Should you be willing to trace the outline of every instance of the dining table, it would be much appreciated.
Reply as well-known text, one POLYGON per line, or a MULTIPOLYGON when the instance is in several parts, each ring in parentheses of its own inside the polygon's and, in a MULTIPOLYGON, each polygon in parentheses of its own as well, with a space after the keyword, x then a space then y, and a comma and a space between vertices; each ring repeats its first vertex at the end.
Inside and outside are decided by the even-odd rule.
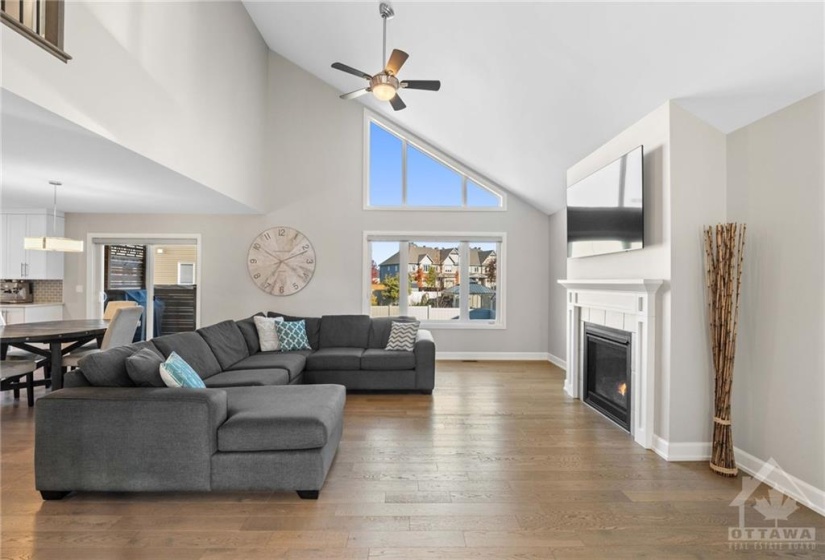
POLYGON ((38 366, 45 365, 49 368, 52 390, 57 390, 63 388, 63 379, 62 356, 96 339, 99 347, 110 321, 101 319, 89 320, 65 320, 25 323, 0 326, 0 359, 5 360, 10 346, 44 357, 42 361, 38 360, 38 366), (48 347, 35 345, 48 345, 48 347))

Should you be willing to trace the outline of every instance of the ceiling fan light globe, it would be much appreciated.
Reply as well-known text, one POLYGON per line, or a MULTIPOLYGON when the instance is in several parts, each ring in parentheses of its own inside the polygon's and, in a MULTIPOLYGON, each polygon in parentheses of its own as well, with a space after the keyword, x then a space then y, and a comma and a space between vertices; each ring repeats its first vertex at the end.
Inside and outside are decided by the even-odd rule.
POLYGON ((396 95, 397 91, 395 87, 390 84, 386 83, 381 83, 373 86, 372 91, 373 95, 378 99, 382 101, 387 101, 391 99, 396 95))

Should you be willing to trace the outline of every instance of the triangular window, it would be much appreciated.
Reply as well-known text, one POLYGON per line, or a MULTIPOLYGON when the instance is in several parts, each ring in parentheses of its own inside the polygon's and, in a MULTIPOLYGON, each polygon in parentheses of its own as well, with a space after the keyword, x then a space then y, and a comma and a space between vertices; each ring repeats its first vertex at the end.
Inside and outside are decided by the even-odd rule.
POLYGON ((431 209, 446 208, 458 210, 502 210, 505 206, 505 196, 497 190, 482 184, 481 180, 470 171, 418 140, 411 138, 395 129, 370 117, 367 121, 368 147, 367 208, 378 208, 431 209))

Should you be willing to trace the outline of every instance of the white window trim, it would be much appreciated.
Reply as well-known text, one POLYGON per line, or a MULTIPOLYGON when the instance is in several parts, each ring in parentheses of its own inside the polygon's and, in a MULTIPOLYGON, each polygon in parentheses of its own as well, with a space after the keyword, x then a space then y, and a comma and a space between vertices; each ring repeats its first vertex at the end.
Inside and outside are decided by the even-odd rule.
MULTIPOLYGON (((421 327, 430 330, 451 330, 460 329, 471 330, 475 329, 486 330, 506 329, 506 254, 507 236, 506 232, 475 232, 465 233, 421 231, 417 232, 363 231, 362 282, 362 308, 364 314, 369 315, 371 310, 370 297, 372 284, 371 271, 372 256, 370 249, 370 241, 389 241, 394 242, 409 241, 447 241, 488 242, 495 241, 499 243, 499 250, 496 255, 497 263, 497 279, 496 320, 492 322, 478 320, 460 319, 456 321, 421 321, 421 327)), ((460 314, 463 318, 468 316, 469 293, 469 283, 462 284, 460 296, 461 307, 460 314)), ((461 258, 460 274, 462 278, 469 278, 469 253, 461 258)), ((399 293, 406 294, 409 281, 408 275, 399 273, 399 293)), ((400 314, 406 314, 407 305, 402 298, 399 302, 400 314)), ((406 252, 408 245, 403 243, 401 253, 406 252)), ((401 269, 401 257, 405 255, 399 254, 399 272, 401 269)))
POLYGON ((507 210, 507 193, 503 188, 447 155, 442 151, 403 128, 366 108, 364 114, 363 149, 363 209, 368 211, 457 212, 501 212, 507 210), (369 182, 370 168, 370 125, 373 121, 389 132, 400 137, 405 147, 409 144, 462 176, 462 200, 466 203, 467 193, 467 183, 468 179, 501 198, 501 206, 495 207, 455 206, 406 206, 406 177, 407 153, 406 148, 402 152, 402 203, 398 206, 371 206, 369 202, 370 188, 369 182))

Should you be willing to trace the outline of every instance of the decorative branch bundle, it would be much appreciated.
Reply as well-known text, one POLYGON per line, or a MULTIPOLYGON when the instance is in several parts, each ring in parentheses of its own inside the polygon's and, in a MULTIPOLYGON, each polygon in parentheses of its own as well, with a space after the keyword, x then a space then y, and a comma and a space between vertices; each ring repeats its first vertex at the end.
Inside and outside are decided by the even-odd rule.
POLYGON ((732 381, 738 324, 738 317, 746 228, 745 224, 727 223, 705 228, 706 275, 708 296, 708 311, 715 378, 715 396, 713 426, 713 441, 710 468, 722 476, 736 476, 738 472, 735 461, 730 414, 732 381))

